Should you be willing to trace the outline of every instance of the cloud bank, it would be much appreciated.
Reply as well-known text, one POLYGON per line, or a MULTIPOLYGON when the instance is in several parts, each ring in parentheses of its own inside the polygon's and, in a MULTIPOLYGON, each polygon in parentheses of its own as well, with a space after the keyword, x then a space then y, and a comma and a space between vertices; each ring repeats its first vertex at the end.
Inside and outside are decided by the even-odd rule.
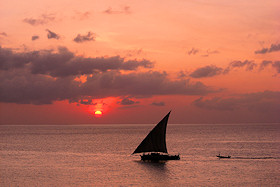
POLYGON ((207 86, 200 82, 194 82, 188 79, 175 80, 171 80, 167 73, 155 71, 137 72, 136 70, 140 67, 148 69, 153 67, 153 63, 148 60, 126 60, 118 56, 112 57, 106 57, 86 58, 81 56, 77 56, 66 48, 60 47, 57 52, 50 50, 15 53, 10 49, 0 47, 0 76, 1 80, 0 85, 0 102, 31 104, 50 104, 56 101, 69 100, 69 102, 79 102, 82 104, 93 103, 90 101, 97 98, 116 97, 122 97, 124 98, 121 104, 128 104, 135 101, 131 100, 132 97, 150 97, 156 95, 206 95, 206 94, 219 91, 207 86), (82 75, 85 76, 85 80, 81 82, 78 78, 82 75), (82 99, 87 98, 87 100, 82 99))
POLYGON ((58 52, 42 50, 43 51, 34 51, 30 52, 14 53, 11 49, 1 48, 0 46, 0 70, 9 70, 26 67, 33 74, 42 74, 49 75, 53 77, 62 77, 83 75, 87 74, 91 74, 99 71, 118 70, 135 70, 140 67, 147 68, 152 68, 153 64, 151 61, 143 59, 144 60, 129 60, 125 61, 125 59, 120 57, 121 56, 106 57, 86 58, 81 56, 77 56, 66 48, 62 47, 58 48, 58 52))

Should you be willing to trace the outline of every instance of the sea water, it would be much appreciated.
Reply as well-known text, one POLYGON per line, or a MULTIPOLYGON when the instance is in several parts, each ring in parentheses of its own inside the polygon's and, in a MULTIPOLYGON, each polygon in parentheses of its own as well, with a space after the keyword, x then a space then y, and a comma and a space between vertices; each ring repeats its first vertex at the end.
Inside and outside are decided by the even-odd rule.
POLYGON ((169 153, 180 154, 182 160, 174 160, 156 163, 139 161, 141 157, 130 155, 155 125, 139 125, 17 125, 0 125, 0 186, 264 186, 280 186, 280 124, 215 124, 209 125, 169 124, 167 128, 167 148, 169 153), (226 156, 231 154, 231 159, 220 159, 216 157, 217 153, 226 156))

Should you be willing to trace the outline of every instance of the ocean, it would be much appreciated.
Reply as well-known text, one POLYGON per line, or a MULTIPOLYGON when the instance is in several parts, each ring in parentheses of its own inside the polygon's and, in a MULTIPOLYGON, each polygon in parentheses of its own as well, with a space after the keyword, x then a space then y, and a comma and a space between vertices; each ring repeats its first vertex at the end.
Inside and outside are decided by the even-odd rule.
POLYGON ((156 124, 142 124, 124 125, 119 124, 115 125, 0 125, 0 186, 125 186, 280 186, 280 124, 168 124, 166 138, 168 152, 172 154, 180 153, 181 160, 173 160, 157 163, 140 161, 140 155, 130 155, 154 126, 156 124), (220 159, 216 157, 217 154, 226 155, 231 155, 231 159, 220 159))

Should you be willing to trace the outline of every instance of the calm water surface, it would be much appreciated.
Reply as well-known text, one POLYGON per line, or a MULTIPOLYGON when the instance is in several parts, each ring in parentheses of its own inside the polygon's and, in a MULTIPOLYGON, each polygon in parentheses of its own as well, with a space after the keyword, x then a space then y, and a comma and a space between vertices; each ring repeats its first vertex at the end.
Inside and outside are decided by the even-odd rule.
POLYGON ((280 124, 255 124, 215 125, 177 125, 169 124, 167 128, 167 148, 170 153, 181 153, 181 160, 157 163, 141 162, 140 157, 130 155, 153 127, 155 125, 84 125, 62 126, 0 126, 0 186, 124 186, 212 186, 280 186, 280 124), (219 159, 215 156, 220 153, 224 155, 231 155, 232 159, 219 159))

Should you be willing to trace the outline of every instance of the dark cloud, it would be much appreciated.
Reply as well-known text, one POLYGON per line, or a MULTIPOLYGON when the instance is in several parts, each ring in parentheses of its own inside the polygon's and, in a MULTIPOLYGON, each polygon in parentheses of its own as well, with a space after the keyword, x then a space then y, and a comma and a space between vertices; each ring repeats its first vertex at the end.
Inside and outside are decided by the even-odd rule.
MULTIPOLYGON (((198 68, 189 74, 190 77, 195 78, 203 78, 216 76, 222 74, 226 74, 233 70, 233 69, 242 68, 246 67, 245 68, 246 71, 252 71, 258 67, 259 65, 259 71, 263 70, 265 68, 270 65, 277 70, 277 73, 280 73, 280 61, 274 61, 276 62, 270 61, 263 61, 262 63, 258 64, 257 64, 252 61, 244 60, 246 61, 234 61, 230 63, 229 64, 225 69, 218 67, 214 66, 216 65, 211 65, 199 68, 198 68)), ((180 73, 179 71, 179 77, 185 77, 187 76, 185 72, 181 71, 180 73)))
POLYGON ((278 71, 276 72, 280 73, 280 61, 276 61, 272 64, 272 68, 273 67, 278 71))
POLYGON ((271 44, 270 48, 263 48, 259 50, 257 50, 256 49, 255 54, 264 54, 273 52, 280 51, 280 43, 278 44, 271 44))
POLYGON ((274 68, 276 69, 277 73, 280 73, 280 61, 273 61, 275 62, 271 61, 268 61, 264 60, 260 65, 260 66, 259 70, 263 70, 265 68, 270 65, 274 68))
POLYGON ((252 61, 244 60, 246 61, 234 61, 229 64, 228 68, 232 69, 235 68, 239 68, 246 67, 246 70, 249 71, 253 70, 257 65, 257 64, 252 61))
POLYGON ((0 45, 0 70, 7 70, 19 68, 23 68, 25 65, 31 61, 36 52, 15 53, 10 49, 8 48, 2 48, 0 45))
POLYGON ((91 32, 89 32, 85 35, 81 35, 79 34, 72 40, 78 43, 81 43, 87 41, 95 41, 95 34, 91 32))
POLYGON ((210 110, 231 111, 243 109, 246 109, 250 111, 254 111, 262 113, 279 113, 280 109, 280 92, 268 91, 263 91, 265 92, 261 92, 246 94, 238 95, 234 97, 224 98, 218 97, 211 99, 203 99, 202 97, 194 101, 193 104, 194 105, 200 108, 210 110))
POLYGON ((151 105, 156 106, 165 106, 165 103, 163 102, 154 102, 152 103, 151 104, 151 105))
POLYGON ((130 14, 131 12, 130 7, 128 6, 123 7, 121 10, 114 10, 110 7, 104 11, 104 13, 109 14, 130 14))
POLYGON ((39 39, 39 36, 35 35, 33 37, 32 35, 32 39, 31 37, 32 41, 38 40, 36 39, 39 39))
POLYGON ((12 71, 1 71, 0 76, 1 81, 0 84, 0 102, 14 103, 23 104, 34 104, 38 105, 45 104, 50 104, 56 101, 64 100, 78 97, 79 83, 75 81, 70 77, 61 79, 61 78, 54 79, 54 78, 48 76, 31 74, 28 70, 24 69, 16 69, 12 71))
MULTIPOLYGON (((199 82, 191 82, 188 80, 173 81, 169 79, 166 73, 157 72, 151 71, 143 73, 133 73, 123 74, 116 71, 100 72, 87 77, 86 82, 80 82, 75 79, 77 77, 61 77, 55 78, 41 74, 33 74, 26 68, 19 69, 15 69, 12 71, 1 71, 0 78, 1 78, 0 87, 0 102, 28 104, 50 104, 55 101, 68 100, 71 102, 78 102, 82 104, 88 104, 92 102, 88 99, 83 98, 97 99, 95 98, 118 97, 130 98, 133 97, 150 97, 156 95, 203 95, 217 91, 199 82)), ((133 100, 130 99, 123 99, 122 104, 127 104, 133 100)))
POLYGON ((269 65, 273 63, 274 62, 270 61, 265 60, 261 62, 263 63, 260 64, 259 70, 262 70, 269 65))
POLYGON ((200 68, 196 69, 195 71, 190 74, 190 77, 197 78, 212 77, 220 74, 223 72, 223 69, 215 66, 213 65, 209 65, 211 66, 207 66, 200 68))
POLYGON ((38 18, 27 18, 23 19, 23 22, 27 23, 33 26, 42 25, 43 25, 55 20, 55 16, 51 14, 43 14, 38 18))
POLYGON ((223 73, 225 74, 230 72, 232 69, 241 68, 245 67, 246 69, 246 71, 251 71, 258 66, 257 64, 252 61, 246 60, 244 61, 234 61, 229 64, 227 68, 225 68, 223 73))
POLYGON ((129 97, 125 97, 127 98, 123 98, 120 102, 117 102, 118 104, 123 105, 132 105, 140 103, 139 101, 135 101, 129 98, 129 97))
POLYGON ((110 96, 118 96, 125 95, 123 96, 144 97, 149 97, 155 95, 203 95, 214 92, 220 91, 221 90, 216 90, 209 87, 200 82, 192 82, 189 80, 175 80, 171 81, 168 76, 165 72, 161 73, 162 72, 153 71, 138 73, 135 72, 127 74, 123 74, 119 72, 114 71, 104 72, 105 73, 94 74, 90 77, 88 77, 86 82, 81 86, 86 92, 87 95, 100 95, 109 97, 110 96), (103 89, 95 89, 99 87, 103 89))
POLYGON ((79 76, 78 75, 92 74, 99 71, 118 70, 135 70, 140 67, 147 68, 153 68, 153 63, 145 59, 141 60, 129 60, 125 61, 125 59, 118 56, 110 57, 106 57, 86 58, 81 56, 77 56, 66 48, 60 47, 56 53, 53 51, 37 51, 17 53, 14 52, 10 49, 3 48, 2 49, 0 45, 0 69, 5 70, 13 69, 18 68, 22 68, 28 65, 28 67, 32 74, 41 74, 50 75, 54 77, 79 76))
POLYGON ((189 55, 194 55, 199 52, 199 49, 193 48, 186 53, 189 55))
POLYGON ((133 71, 123 73, 119 70, 135 70, 139 67, 149 68, 153 65, 150 61, 146 60, 139 61, 135 60, 130 60, 126 61, 118 56, 110 57, 85 58, 81 56, 77 56, 71 52, 66 48, 60 47, 57 52, 51 50, 47 50, 17 53, 10 49, 0 47, 0 76, 1 80, 0 85, 0 102, 34 104, 49 104, 55 101, 68 100, 71 102, 76 102, 82 104, 92 104, 92 100, 96 98, 117 97, 124 98, 121 104, 138 103, 130 98, 137 98, 150 97, 156 95, 205 95, 209 93, 220 91, 209 87, 200 82, 193 82, 188 79, 175 80, 171 80, 167 73, 154 71, 142 72, 133 71), (86 79, 82 82, 77 79, 81 75, 86 75, 86 79))
POLYGON ((45 30, 49 33, 47 35, 48 39, 58 39, 61 37, 59 35, 53 32, 48 29, 45 30))

